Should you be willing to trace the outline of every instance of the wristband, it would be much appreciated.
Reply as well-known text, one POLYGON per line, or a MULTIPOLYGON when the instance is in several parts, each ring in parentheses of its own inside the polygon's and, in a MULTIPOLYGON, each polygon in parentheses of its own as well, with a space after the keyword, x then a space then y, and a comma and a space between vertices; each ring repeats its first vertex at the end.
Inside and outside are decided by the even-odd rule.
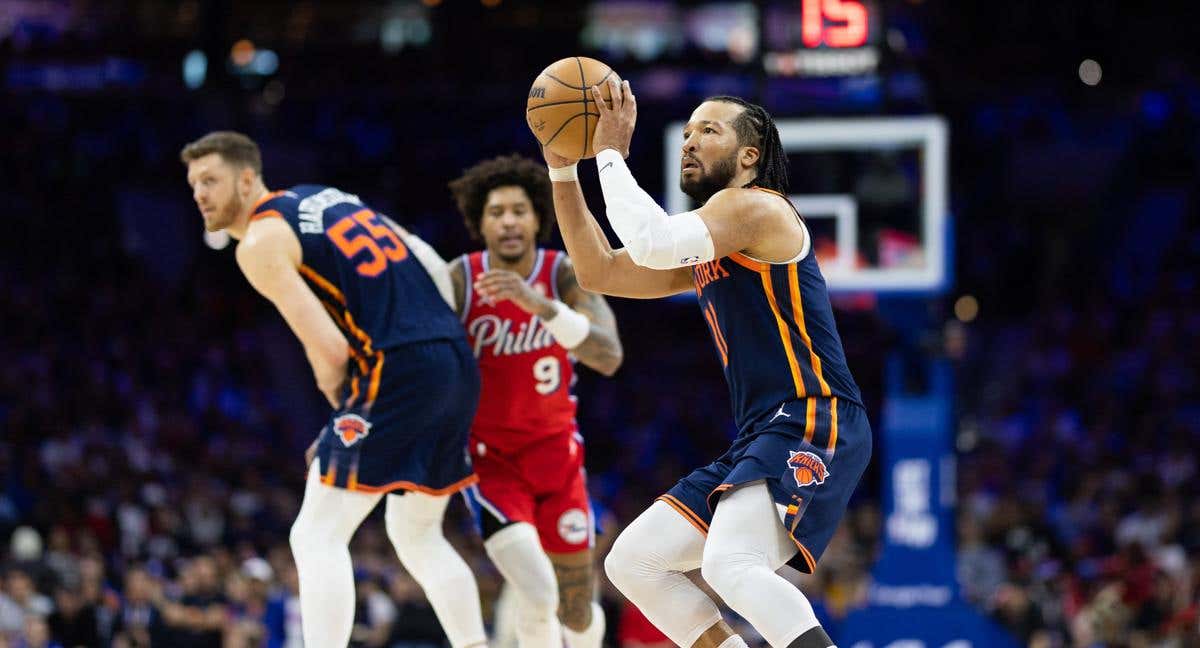
POLYGON ((548 167, 548 171, 549 177, 552 182, 573 182, 577 181, 577 162, 568 166, 556 168, 552 167, 548 167))
POLYGON ((557 342, 565 348, 572 349, 576 347, 586 339, 590 332, 590 322, 586 316, 572 309, 561 301, 556 300, 553 302, 557 314, 551 319, 543 321, 544 326, 555 338, 557 342))

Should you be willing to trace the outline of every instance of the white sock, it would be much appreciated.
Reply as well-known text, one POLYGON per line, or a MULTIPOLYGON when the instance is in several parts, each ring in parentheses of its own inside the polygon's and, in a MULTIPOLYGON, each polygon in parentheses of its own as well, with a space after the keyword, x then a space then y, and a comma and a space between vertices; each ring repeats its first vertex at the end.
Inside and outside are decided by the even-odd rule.
POLYGON ((734 634, 729 637, 718 646, 718 648, 748 648, 748 646, 742 637, 738 634, 734 634))
POLYGON ((596 602, 592 601, 591 606, 592 613, 590 625, 581 632, 577 632, 564 625, 563 631, 568 648, 601 648, 606 630, 606 621, 603 608, 596 602))
POLYGON ((520 648, 562 648, 562 630, 557 618, 558 596, 557 583, 552 564, 540 545, 536 529, 528 523, 518 522, 501 529, 485 541, 485 550, 507 582, 513 587, 517 598, 516 631, 520 648))
POLYGON ((470 568, 444 536, 442 528, 443 515, 450 498, 446 496, 433 496, 415 492, 409 492, 403 495, 388 495, 385 516, 385 524, 388 535, 403 565, 420 585, 434 610, 453 648, 461 648, 486 643, 477 583, 470 568))
POLYGON ((353 492, 320 484, 318 462, 314 461, 309 473, 301 508, 291 529, 289 539, 298 573, 302 632, 305 646, 346 646, 350 639, 354 616, 356 599, 351 560, 348 544, 356 529, 379 501, 380 496, 353 492))

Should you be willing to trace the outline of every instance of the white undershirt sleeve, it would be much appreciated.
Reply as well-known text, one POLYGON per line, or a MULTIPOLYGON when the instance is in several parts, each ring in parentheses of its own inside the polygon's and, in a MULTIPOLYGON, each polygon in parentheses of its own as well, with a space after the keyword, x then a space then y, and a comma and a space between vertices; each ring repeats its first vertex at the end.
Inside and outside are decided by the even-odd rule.
POLYGON ((453 287, 447 263, 431 246, 410 231, 404 238, 404 242, 412 253, 425 268, 432 279, 438 291, 451 308, 455 308, 455 301, 453 287))
POLYGON ((693 265, 713 260, 715 252, 710 233, 703 221, 695 211, 670 216, 637 184, 621 155, 616 150, 604 149, 596 157, 601 185, 609 221, 633 261, 640 266, 663 270, 693 265))
POLYGON ((390 218, 384 215, 380 215, 385 224, 393 230, 402 240, 412 254, 420 262, 432 279, 439 293, 452 309, 456 308, 454 291, 448 265, 436 250, 414 233, 401 227, 390 218))

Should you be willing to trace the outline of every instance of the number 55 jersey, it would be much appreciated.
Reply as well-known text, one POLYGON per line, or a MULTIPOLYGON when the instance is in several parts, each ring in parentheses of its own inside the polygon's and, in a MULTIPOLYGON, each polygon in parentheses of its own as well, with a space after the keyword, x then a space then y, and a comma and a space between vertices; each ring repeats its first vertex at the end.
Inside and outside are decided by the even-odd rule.
MULTIPOLYGON (((572 356, 555 339, 538 316, 526 312, 510 300, 488 304, 474 289, 475 277, 490 270, 487 251, 465 255, 462 259, 467 278, 462 316, 469 344, 478 360, 482 381, 480 404, 471 432, 469 448, 480 483, 468 492, 486 538, 506 524, 522 521, 536 526, 545 551, 564 554, 589 548, 593 539, 593 521, 585 484, 582 438, 575 422, 576 397, 570 392, 575 380, 572 356)), ((532 289, 551 299, 558 299, 557 276, 563 252, 539 249, 530 275, 525 279, 532 289)))
POLYGON ((476 482, 463 451, 478 397, 479 377, 460 324, 422 264, 409 251, 398 232, 357 197, 328 186, 301 185, 268 194, 252 208, 251 224, 275 217, 287 223, 301 244, 299 272, 347 340, 349 354, 348 375, 338 405, 317 444, 321 480, 328 485, 350 490, 377 493, 409 489, 438 495, 458 491, 476 482))

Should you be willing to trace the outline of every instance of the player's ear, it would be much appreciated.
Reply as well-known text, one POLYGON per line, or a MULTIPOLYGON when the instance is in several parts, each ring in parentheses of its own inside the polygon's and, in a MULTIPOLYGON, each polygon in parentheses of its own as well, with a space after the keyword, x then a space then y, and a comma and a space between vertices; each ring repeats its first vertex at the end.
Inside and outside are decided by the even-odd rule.
POLYGON ((239 188, 245 193, 249 193, 253 187, 256 174, 252 168, 248 167, 244 167, 239 174, 239 188))
POLYGON ((541 240, 542 226, 542 221, 540 215, 534 210, 534 223, 535 221, 534 237, 535 241, 541 240))
POLYGON ((749 168, 754 166, 758 163, 760 156, 760 150, 756 147, 742 147, 739 152, 739 163, 745 168, 749 168))

